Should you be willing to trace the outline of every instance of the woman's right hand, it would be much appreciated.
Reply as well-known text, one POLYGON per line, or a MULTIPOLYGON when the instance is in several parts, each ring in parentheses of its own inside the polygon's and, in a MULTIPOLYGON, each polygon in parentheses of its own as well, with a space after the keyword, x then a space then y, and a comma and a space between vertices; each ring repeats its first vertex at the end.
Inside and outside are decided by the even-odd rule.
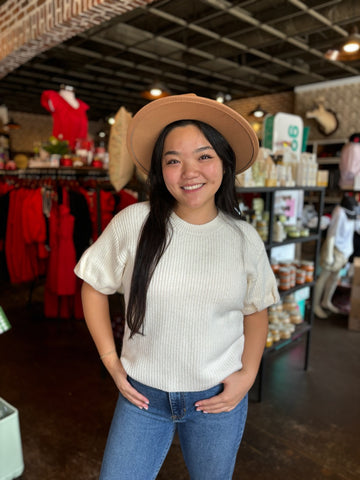
POLYGON ((120 392, 125 398, 133 404, 141 409, 148 410, 149 400, 140 393, 131 385, 127 379, 127 375, 117 354, 114 351, 114 354, 110 356, 103 359, 104 365, 108 371, 120 392))

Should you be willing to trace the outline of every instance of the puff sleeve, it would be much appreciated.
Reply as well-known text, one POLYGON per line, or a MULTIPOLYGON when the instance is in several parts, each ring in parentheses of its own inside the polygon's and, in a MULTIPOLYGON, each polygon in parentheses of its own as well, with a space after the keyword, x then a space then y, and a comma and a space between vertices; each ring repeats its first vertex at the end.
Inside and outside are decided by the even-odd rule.
POLYGON ((251 243, 249 247, 249 255, 247 255, 248 274, 247 279, 247 290, 244 301, 243 314, 248 315, 264 309, 278 302, 280 298, 274 273, 271 268, 267 254, 264 245, 256 231, 252 236, 251 243))
POLYGON ((127 278, 131 278, 138 237, 143 222, 148 211, 146 206, 138 204, 134 204, 126 208, 114 217, 97 240, 84 253, 75 268, 75 274, 88 283, 95 289, 100 292, 109 295, 123 288, 123 279, 126 272, 127 278))

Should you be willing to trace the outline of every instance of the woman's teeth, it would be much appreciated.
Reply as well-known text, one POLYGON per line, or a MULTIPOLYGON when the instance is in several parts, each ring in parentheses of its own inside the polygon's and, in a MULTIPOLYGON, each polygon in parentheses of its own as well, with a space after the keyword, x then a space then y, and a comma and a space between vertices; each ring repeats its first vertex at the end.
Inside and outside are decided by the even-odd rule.
POLYGON ((183 186, 182 188, 185 190, 194 190, 200 188, 203 184, 202 183, 198 184, 189 186, 183 186))

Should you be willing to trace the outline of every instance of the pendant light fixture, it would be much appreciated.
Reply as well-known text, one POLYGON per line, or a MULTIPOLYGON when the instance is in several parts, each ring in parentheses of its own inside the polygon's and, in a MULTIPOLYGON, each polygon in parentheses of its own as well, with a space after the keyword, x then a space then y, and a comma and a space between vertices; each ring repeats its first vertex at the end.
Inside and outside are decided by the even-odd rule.
POLYGON ((141 96, 149 100, 152 100, 165 97, 171 95, 170 91, 167 88, 164 83, 159 81, 155 81, 150 85, 148 89, 142 92, 141 91, 141 96))
POLYGON ((216 101, 220 103, 228 102, 232 100, 232 97, 230 93, 225 94, 222 92, 218 92, 216 96, 216 101))
POLYGON ((263 118, 267 113, 260 105, 256 105, 258 106, 250 112, 249 113, 250 116, 253 116, 258 119, 263 118))
POLYGON ((350 34, 348 36, 337 48, 333 49, 329 49, 325 54, 325 58, 335 61, 351 61, 360 59, 360 36, 357 27, 353 27, 350 34))
POLYGON ((4 126, 5 127, 10 130, 20 129, 18 128, 20 128, 20 124, 19 124, 11 118, 10 119, 4 126))

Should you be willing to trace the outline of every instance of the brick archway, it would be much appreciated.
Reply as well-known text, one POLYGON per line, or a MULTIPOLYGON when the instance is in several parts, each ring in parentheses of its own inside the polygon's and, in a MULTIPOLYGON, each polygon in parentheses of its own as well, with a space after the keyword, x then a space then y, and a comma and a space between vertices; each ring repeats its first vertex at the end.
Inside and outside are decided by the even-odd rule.
POLYGON ((25 2, 21 0, 9 0, 0 6, 0 79, 15 69, 40 53, 76 35, 104 22, 133 9, 152 3, 155 0, 29 0, 25 2))

